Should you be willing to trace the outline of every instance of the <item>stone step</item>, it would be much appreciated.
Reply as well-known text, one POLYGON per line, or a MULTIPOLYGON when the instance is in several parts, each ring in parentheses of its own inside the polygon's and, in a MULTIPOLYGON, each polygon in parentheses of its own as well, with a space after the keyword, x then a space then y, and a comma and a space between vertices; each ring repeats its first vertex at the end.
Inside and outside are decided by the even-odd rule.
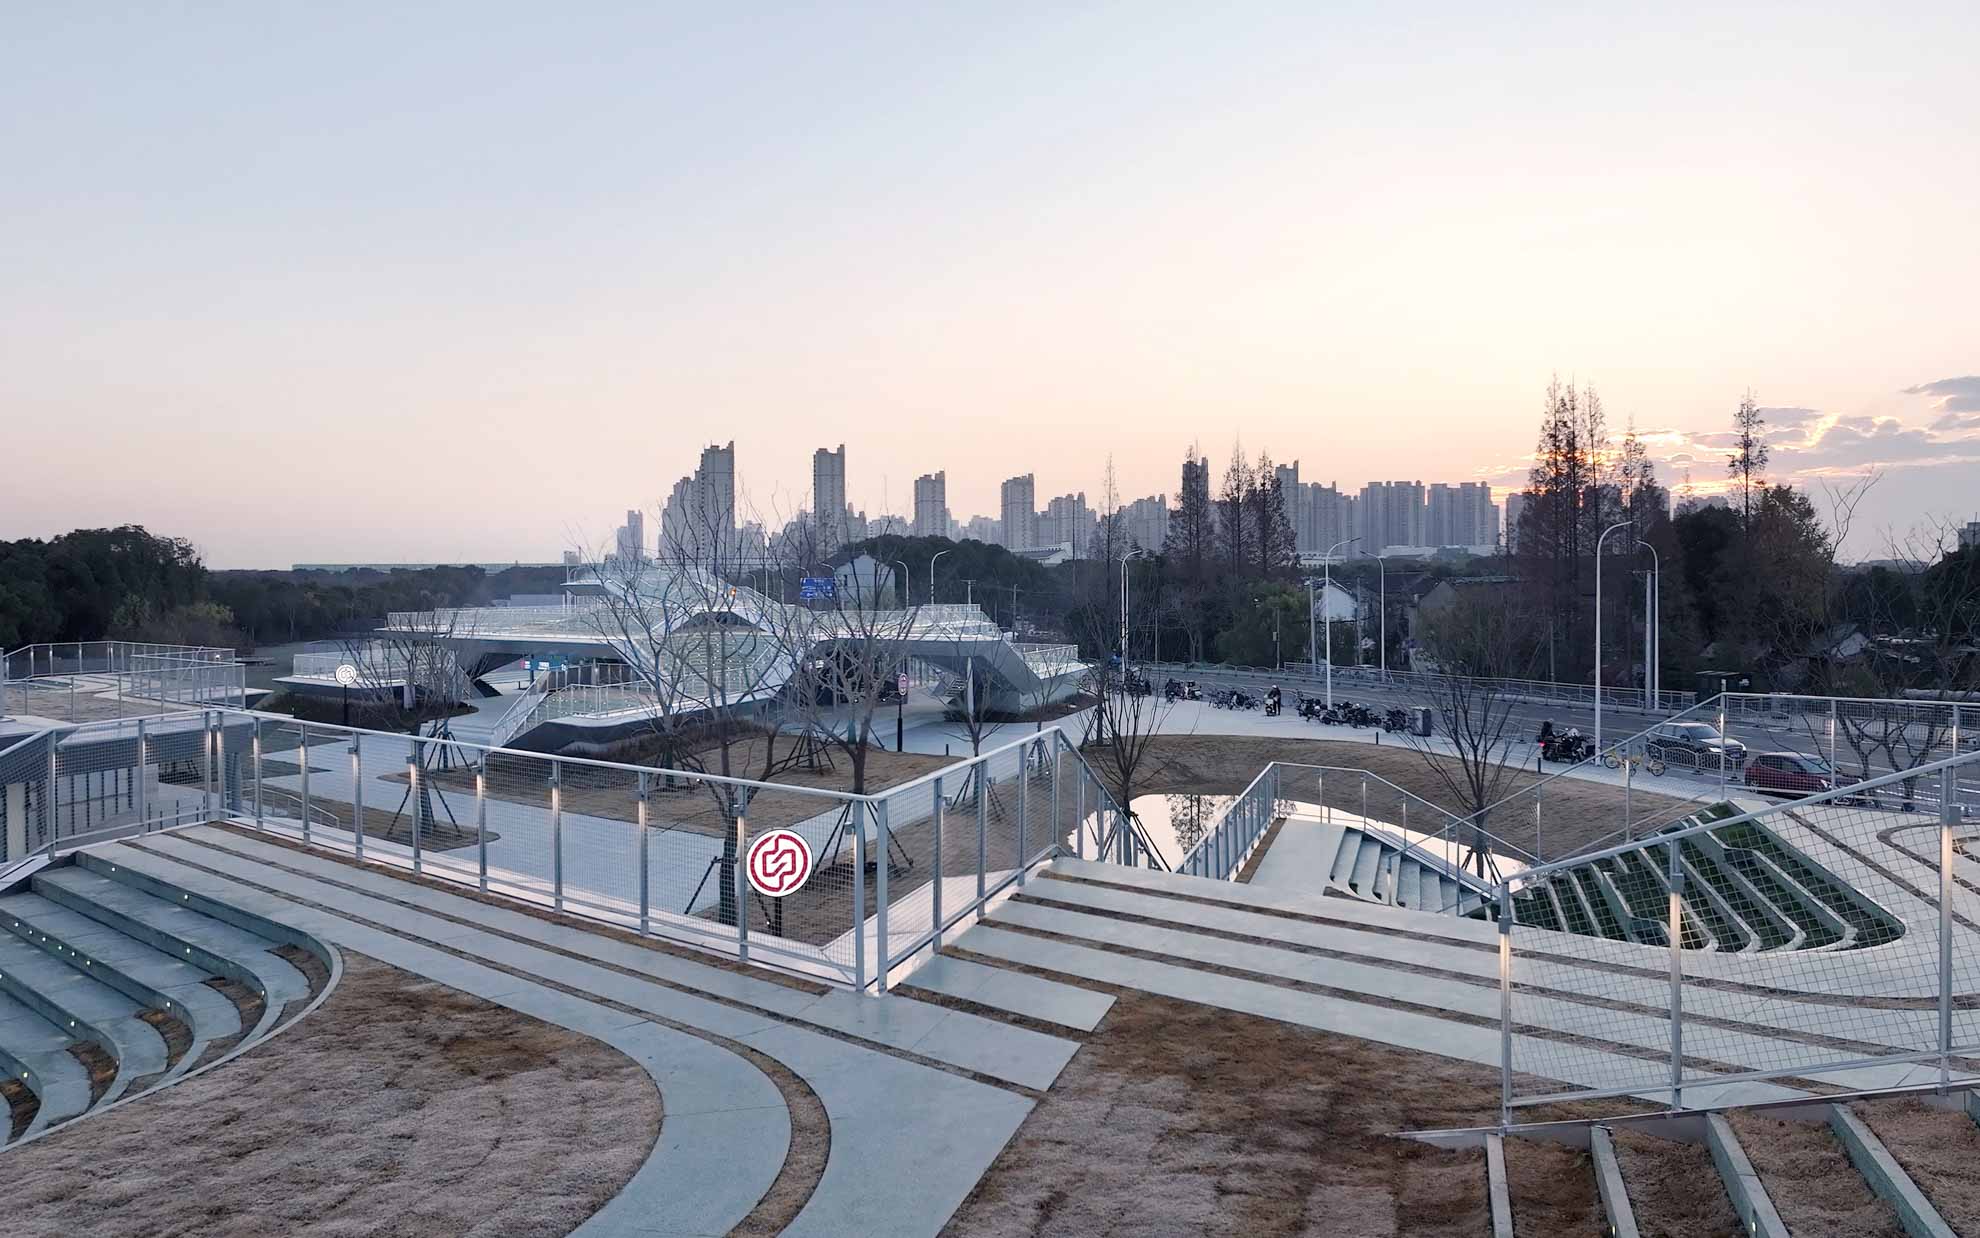
POLYGON ((1735 1211, 1747 1233, 1755 1238, 1789 1238, 1789 1233, 1758 1175, 1726 1119, 1720 1113, 1708 1113, 1706 1117, 1706 1142, 1735 1211))
POLYGON ((195 1043, 184 1059, 187 1063, 197 1058, 201 1042, 237 1036, 242 1030, 237 1006, 206 983, 216 975, 31 892, 0 898, 0 925, 48 949, 51 942, 90 960, 98 977, 146 1007, 163 1009, 186 1022, 195 1043))
POLYGON ((286 1003, 308 995, 308 981, 295 967, 271 952, 279 942, 209 916, 191 906, 189 896, 173 903, 141 887, 146 879, 124 867, 107 865, 104 874, 77 866, 48 870, 34 878, 34 891, 67 908, 111 926, 193 964, 247 985, 263 996, 264 1008, 260 1023, 249 1034, 258 1037, 271 1028, 286 1003))
POLYGON ((1597 1125, 1590 1129, 1590 1155, 1598 1192, 1608 1224, 1611 1238, 1639 1238, 1639 1231, 1623 1178, 1612 1135, 1608 1127, 1597 1125))
POLYGON ((1393 885, 1393 896, 1389 901, 1399 906, 1421 909, 1423 905, 1423 867, 1414 857, 1400 856, 1397 861, 1393 885))
POLYGON ((1828 1108, 1829 1122, 1850 1160, 1875 1194, 1891 1205, 1909 1238, 1955 1238, 1955 1232, 1882 1142, 1856 1114, 1843 1104, 1831 1104, 1828 1108))
POLYGON ((1352 877, 1355 863, 1360 853, 1360 845, 1364 835, 1357 829, 1342 827, 1339 845, 1329 877, 1334 885, 1345 887, 1352 877))
POLYGON ((113 1102, 135 1079, 164 1072, 169 1054, 161 1036, 152 1026, 137 1017, 144 1007, 89 973, 94 963, 83 957, 75 965, 15 935, 0 935, 0 988, 78 1040, 94 1042, 117 1063, 117 1076, 101 1099, 103 1104, 113 1102))
POLYGON ((86 1069, 66 1048, 74 1039, 35 1010, 0 991, 0 1068, 29 1088, 40 1099, 40 1109, 22 1135, 30 1135, 47 1126, 81 1114, 90 1106, 91 1089, 86 1069))
POLYGON ((1350 888, 1359 896, 1375 901, 1373 892, 1376 872, 1384 852, 1383 846, 1372 836, 1361 834, 1359 848, 1349 880, 1350 888))

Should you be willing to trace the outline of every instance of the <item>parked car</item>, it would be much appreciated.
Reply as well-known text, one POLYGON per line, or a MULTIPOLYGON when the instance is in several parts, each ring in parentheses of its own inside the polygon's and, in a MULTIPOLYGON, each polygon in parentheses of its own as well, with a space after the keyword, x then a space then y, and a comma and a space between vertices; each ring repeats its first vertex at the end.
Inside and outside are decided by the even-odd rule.
POLYGON ((1655 727, 1645 738, 1646 754, 1650 759, 1663 761, 1667 766, 1678 768, 1687 767, 1717 772, 1722 762, 1730 770, 1738 770, 1747 758, 1747 748, 1738 741, 1727 738, 1711 725, 1700 722, 1669 722, 1655 727))
POLYGON ((1835 789, 1839 784, 1836 774, 1826 762, 1820 759, 1793 752, 1768 752, 1749 755, 1745 764, 1745 781, 1748 786, 1765 791, 1800 796, 1817 794, 1835 789))

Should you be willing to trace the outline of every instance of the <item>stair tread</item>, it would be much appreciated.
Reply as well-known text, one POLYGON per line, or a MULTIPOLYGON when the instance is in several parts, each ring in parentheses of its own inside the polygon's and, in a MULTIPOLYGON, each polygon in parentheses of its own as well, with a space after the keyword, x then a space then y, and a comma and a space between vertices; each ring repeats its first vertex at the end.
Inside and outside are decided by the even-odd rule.
POLYGON ((143 1007, 124 994, 32 944, 10 934, 0 938, 0 976, 30 989, 77 1020, 87 1023, 107 1037, 120 1070, 134 1077, 163 1071, 169 1055, 160 1033, 137 1017, 143 1007))
POLYGON ((158 992, 180 1009, 174 1011, 188 1016, 195 1038, 213 1039, 237 1036, 241 1030, 239 1010, 232 1002, 207 984, 214 974, 36 894, 24 893, 0 898, 0 925, 20 922, 77 949, 158 992))
POLYGON ((294 967, 271 952, 279 943, 99 874, 70 866, 37 874, 33 888, 55 887, 248 968, 262 983, 270 1003, 279 1005, 308 994, 307 979, 294 967))
POLYGON ((1380 842, 1364 833, 1360 839, 1360 846, 1350 879, 1350 885, 1353 890, 1364 897, 1371 897, 1375 874, 1383 849, 1380 842))

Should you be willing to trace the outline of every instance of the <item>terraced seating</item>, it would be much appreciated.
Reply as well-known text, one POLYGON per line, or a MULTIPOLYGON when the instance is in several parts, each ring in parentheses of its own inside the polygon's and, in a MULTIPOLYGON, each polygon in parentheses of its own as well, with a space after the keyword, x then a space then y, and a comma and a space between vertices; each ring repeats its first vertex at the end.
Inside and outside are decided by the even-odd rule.
MULTIPOLYGON (((1682 881, 1682 946, 1687 949, 1728 951, 1839 950, 1888 943, 1904 933, 1901 921, 1762 825, 1747 821, 1692 834, 1676 844, 1682 881)), ((1654 946, 1667 946, 1671 844, 1646 841, 1639 848, 1592 860, 1587 865, 1558 871, 1514 894, 1513 909, 1516 924, 1654 946)), ((1715 805, 1667 828, 1668 833, 1734 815, 1730 805, 1715 805)), ((1483 903, 1468 912, 1476 919, 1494 919, 1497 908, 1483 903)))
MULTIPOLYGON (((1439 856, 1408 848, 1401 834, 1376 821, 1366 820, 1345 812, 1333 812, 1322 818, 1298 813, 1287 818, 1275 847, 1294 848, 1282 831, 1310 831, 1312 842, 1296 844, 1302 856, 1319 857, 1316 867, 1325 870, 1327 883, 1336 889, 1373 902, 1448 915, 1461 908, 1466 913, 1484 901, 1486 887, 1439 856)), ((1274 875, 1262 871, 1252 880, 1270 885, 1274 875)), ((1293 875, 1304 885, 1312 881, 1311 873, 1303 871, 1293 875)))
POLYGON ((309 977, 274 951, 286 946, 307 950, 334 983, 337 956, 312 938, 268 926, 232 908, 147 889, 143 879, 86 851, 41 869, 0 896, 0 1066, 27 1091, 15 1099, 12 1133, 23 1138, 177 1078, 261 1037, 314 995, 309 977))

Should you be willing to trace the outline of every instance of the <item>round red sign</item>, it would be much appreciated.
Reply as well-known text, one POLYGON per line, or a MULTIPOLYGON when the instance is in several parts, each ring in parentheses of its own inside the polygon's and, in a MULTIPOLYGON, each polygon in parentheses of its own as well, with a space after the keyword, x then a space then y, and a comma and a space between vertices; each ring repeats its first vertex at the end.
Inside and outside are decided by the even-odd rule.
POLYGON ((811 847, 800 835, 788 829, 776 829, 759 836, 749 844, 746 861, 747 878, 753 889, 767 897, 783 897, 793 893, 803 886, 811 874, 814 862, 811 847))

